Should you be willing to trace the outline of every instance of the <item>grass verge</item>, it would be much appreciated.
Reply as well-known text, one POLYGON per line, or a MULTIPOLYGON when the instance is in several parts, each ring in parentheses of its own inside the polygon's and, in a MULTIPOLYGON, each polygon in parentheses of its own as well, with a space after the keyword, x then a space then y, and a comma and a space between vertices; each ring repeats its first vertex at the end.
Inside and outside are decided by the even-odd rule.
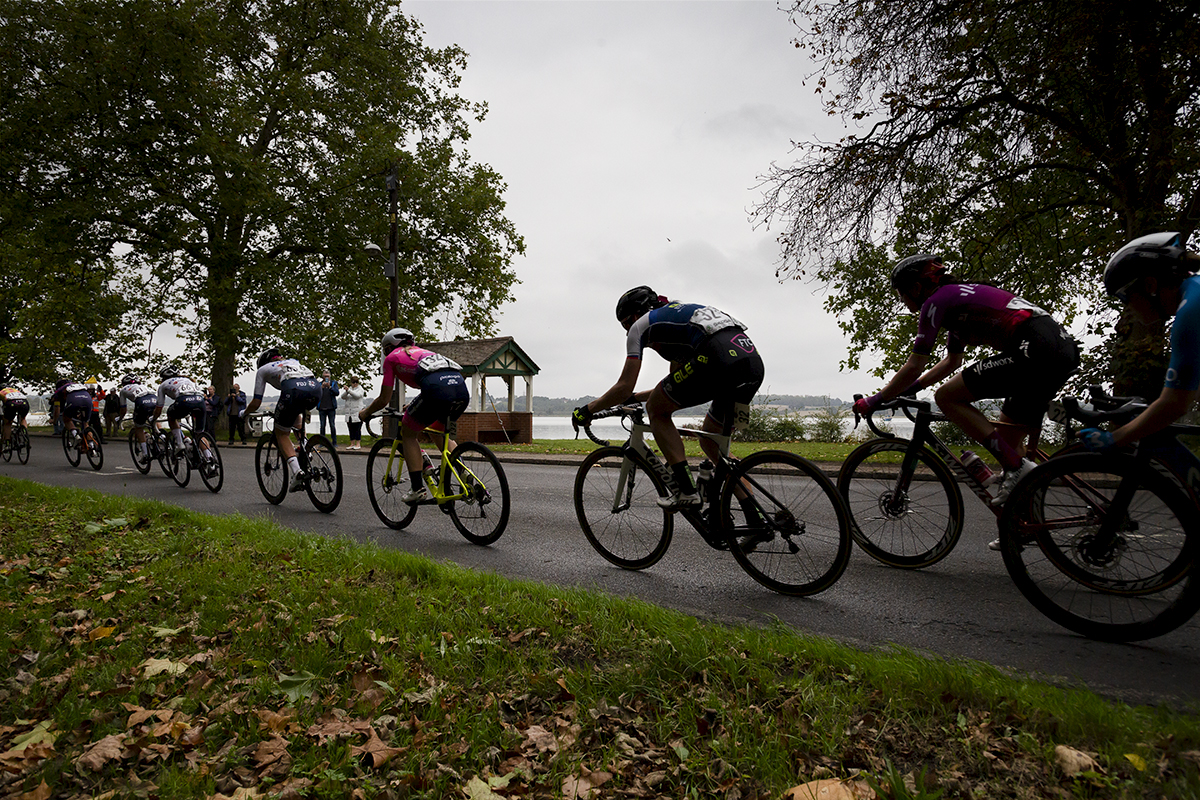
POLYGON ((1200 720, 1190 714, 1113 703, 1088 692, 1011 679, 984 665, 923 658, 909 652, 865 653, 783 628, 728 627, 608 595, 515 582, 406 554, 291 532, 263 520, 201 515, 163 504, 0 479, 0 636, 7 644, 0 686, 0 794, 10 797, 319 798, 694 797, 775 798, 808 781, 848 779, 862 797, 1190 797, 1200 790, 1200 720))

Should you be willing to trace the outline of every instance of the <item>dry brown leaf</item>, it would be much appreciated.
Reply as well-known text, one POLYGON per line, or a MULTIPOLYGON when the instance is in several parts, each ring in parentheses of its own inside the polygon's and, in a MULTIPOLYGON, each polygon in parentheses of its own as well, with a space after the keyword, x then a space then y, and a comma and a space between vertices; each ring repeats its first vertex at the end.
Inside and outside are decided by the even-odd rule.
POLYGON ((368 741, 364 745, 352 747, 352 756, 363 756, 373 768, 377 768, 382 766, 399 754, 405 752, 405 748, 397 748, 386 745, 379 737, 373 727, 370 730, 368 741))
POLYGON ((613 778, 612 772, 600 771, 592 772, 586 767, 581 766, 579 775, 566 778, 562 785, 562 793, 565 800, 589 800, 598 796, 600 792, 599 787, 613 778))
POLYGON ((555 753, 558 749, 558 744, 553 733, 538 725, 532 725, 523 732, 526 740, 522 750, 527 753, 534 751, 541 753, 548 752, 555 753))
POLYGON ((793 787, 784 793, 784 800, 874 800, 876 793, 865 781, 851 781, 839 779, 819 779, 793 787))
POLYGON ((110 761, 121 758, 124 745, 124 739, 122 735, 113 734, 106 737, 88 748, 75 762, 77 766, 95 771, 99 771, 110 761))
POLYGON ((13 800, 47 800, 54 794, 51 788, 43 779, 39 786, 29 792, 24 793, 13 796, 13 800))
POLYGON ((292 707, 286 707, 277 712, 267 709, 259 709, 254 712, 261 723, 260 728, 276 732, 286 732, 295 719, 297 711, 292 707))
POLYGON ((1085 771, 1092 771, 1103 774, 1103 768, 1094 760, 1093 756, 1065 745, 1056 745, 1055 750, 1055 757, 1059 766, 1067 776, 1072 776, 1085 771))

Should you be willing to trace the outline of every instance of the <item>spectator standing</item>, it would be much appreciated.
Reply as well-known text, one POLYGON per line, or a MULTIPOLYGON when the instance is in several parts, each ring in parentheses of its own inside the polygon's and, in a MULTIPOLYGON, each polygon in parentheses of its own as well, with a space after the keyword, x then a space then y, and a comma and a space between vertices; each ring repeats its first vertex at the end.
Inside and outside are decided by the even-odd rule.
POLYGON ((106 435, 112 436, 117 433, 119 423, 124 416, 127 406, 115 386, 113 391, 107 393, 104 400, 103 409, 106 435))
POLYGON ((215 386, 209 385, 205 390, 205 428, 215 443, 216 421, 222 405, 222 403, 216 392, 215 386))
POLYGON ((246 443, 247 439, 244 416, 247 404, 247 398, 245 392, 241 391, 238 384, 234 383, 225 401, 224 405, 229 425, 229 445, 233 444, 235 431, 239 434, 242 443, 246 443))
POLYGON ((345 401, 344 408, 350 441, 348 450, 361 450, 361 434, 362 422, 357 415, 362 408, 366 392, 360 385, 357 377, 351 375, 348 379, 348 384, 341 393, 341 398, 345 401))
POLYGON ((331 378, 330 370, 326 369, 322 372, 320 401, 318 407, 320 422, 320 434, 325 436, 325 428, 327 419, 330 427, 330 439, 333 445, 337 446, 336 421, 336 415, 339 386, 337 382, 331 378))
POLYGON ((94 428, 100 436, 101 443, 107 443, 107 439, 104 433, 104 429, 101 410, 105 395, 103 388, 98 384, 90 384, 89 389, 91 394, 92 406, 92 410, 88 424, 94 428))

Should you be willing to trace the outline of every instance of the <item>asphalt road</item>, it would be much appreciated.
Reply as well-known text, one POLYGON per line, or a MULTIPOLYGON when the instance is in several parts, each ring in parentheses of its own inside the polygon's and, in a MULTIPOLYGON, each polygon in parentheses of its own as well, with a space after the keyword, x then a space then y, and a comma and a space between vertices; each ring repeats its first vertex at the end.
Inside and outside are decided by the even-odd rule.
POLYGON ((0 462, 0 474, 51 484, 89 488, 107 493, 152 498, 209 513, 265 516, 292 528, 399 548, 468 567, 547 584, 593 588, 616 595, 633 596, 703 618, 759 624, 777 620, 800 632, 826 635, 863 648, 901 647, 953 659, 967 658, 988 662, 1008 672, 1091 689, 1133 703, 1166 703, 1175 707, 1194 707, 1200 698, 1200 622, 1195 621, 1169 635, 1138 644, 1109 644, 1088 640, 1051 623, 1025 601, 1010 582, 999 555, 985 548, 996 532, 993 515, 969 497, 967 527, 956 550, 937 566, 918 571, 891 570, 856 550, 844 576, 832 589, 811 598, 790 598, 771 593, 744 574, 730 556, 712 550, 680 519, 670 551, 656 566, 638 573, 612 567, 593 551, 578 527, 570 495, 575 472, 569 461, 530 463, 504 458, 513 498, 512 516, 503 537, 490 548, 467 544, 444 515, 431 508, 421 508, 411 526, 400 533, 386 528, 375 517, 365 490, 366 451, 341 453, 347 487, 340 507, 329 516, 314 511, 305 494, 289 495, 280 506, 271 506, 261 497, 254 475, 252 447, 222 448, 227 477, 221 494, 210 494, 194 475, 190 486, 181 490, 155 466, 147 477, 134 472, 124 441, 106 449, 106 464, 100 472, 69 466, 56 439, 35 436, 29 465, 0 462))

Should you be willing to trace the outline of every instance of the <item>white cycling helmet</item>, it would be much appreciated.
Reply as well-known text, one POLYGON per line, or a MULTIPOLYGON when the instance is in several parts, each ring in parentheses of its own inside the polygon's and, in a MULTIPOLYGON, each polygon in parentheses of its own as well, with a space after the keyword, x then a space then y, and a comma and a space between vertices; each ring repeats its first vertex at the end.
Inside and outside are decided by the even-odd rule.
POLYGON ((381 343, 382 353, 385 358, 391 352, 397 347, 408 346, 413 344, 415 340, 414 335, 409 330, 402 328, 395 328, 390 330, 383 335, 381 343))

